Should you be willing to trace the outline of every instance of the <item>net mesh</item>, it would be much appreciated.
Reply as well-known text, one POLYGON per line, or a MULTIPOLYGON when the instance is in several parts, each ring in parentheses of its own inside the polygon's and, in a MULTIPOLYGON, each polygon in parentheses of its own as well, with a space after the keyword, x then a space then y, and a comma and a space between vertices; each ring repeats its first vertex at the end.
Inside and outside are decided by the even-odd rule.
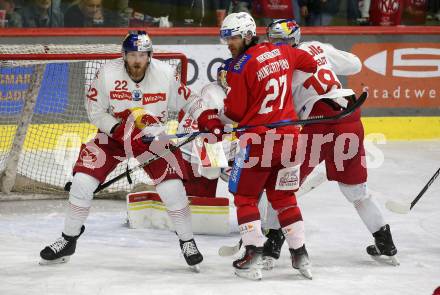
MULTIPOLYGON (((63 189, 65 184, 72 179, 72 169, 78 155, 81 144, 86 142, 96 134, 96 128, 89 123, 84 104, 85 94, 95 75, 102 65, 120 52, 120 45, 57 45, 11 46, 0 46, 0 169, 3 177, 8 173, 8 169, 15 160, 17 173, 12 191, 23 193, 66 194, 63 189), (60 58, 53 60, 53 54, 63 54, 60 58), (99 59, 94 59, 92 55, 100 52, 99 59), (76 60, 69 60, 68 56, 74 56, 76 60), (109 54, 108 59, 100 53, 109 54), (27 59, 20 59, 20 55, 27 59), (22 142, 18 139, 23 136, 22 142), (27 120, 29 124, 26 130, 27 120)), ((98 194, 102 196, 117 195, 124 195, 128 192, 137 190, 151 182, 142 169, 131 175, 134 184, 129 184, 126 179, 119 181, 98 194)), ((162 60, 173 66, 182 81, 186 79, 185 67, 186 60, 181 54, 173 53, 155 52, 154 57, 162 60)), ((127 167, 133 167, 139 163, 134 159, 130 159, 121 163, 106 179, 109 179, 124 172, 127 167)), ((175 133, 177 113, 169 113, 168 133, 175 133)))

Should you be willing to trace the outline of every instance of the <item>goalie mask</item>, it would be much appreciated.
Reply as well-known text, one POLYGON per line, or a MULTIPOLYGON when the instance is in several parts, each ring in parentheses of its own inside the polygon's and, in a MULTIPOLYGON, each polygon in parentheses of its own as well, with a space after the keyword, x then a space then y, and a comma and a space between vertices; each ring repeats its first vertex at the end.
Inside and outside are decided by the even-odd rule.
POLYGON ((270 24, 268 26, 266 30, 268 39, 273 39, 282 40, 283 42, 287 42, 296 47, 300 43, 301 35, 301 31, 299 26, 294 19, 278 19, 280 20, 275 20, 270 24))
POLYGON ((252 37, 256 36, 256 24, 254 20, 251 15, 245 12, 238 13, 232 13, 227 16, 223 21, 222 25, 220 29, 220 35, 222 42, 226 43, 228 38, 239 35, 244 39, 249 42, 252 38, 252 37))

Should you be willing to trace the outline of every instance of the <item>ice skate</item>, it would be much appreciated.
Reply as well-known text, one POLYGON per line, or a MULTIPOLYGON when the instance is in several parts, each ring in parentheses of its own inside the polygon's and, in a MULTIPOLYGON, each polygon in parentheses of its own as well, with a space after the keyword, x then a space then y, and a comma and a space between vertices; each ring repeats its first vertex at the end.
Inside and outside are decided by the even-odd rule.
POLYGON ((388 224, 387 224, 381 228, 376 232, 372 234, 375 239, 375 245, 371 245, 366 248, 367 253, 375 260, 382 263, 386 263, 395 266, 401 265, 396 256, 397 250, 393 242, 391 233, 390 228, 388 224))
POLYGON ((188 265, 189 265, 191 270, 195 272, 200 272, 200 268, 199 264, 203 261, 203 257, 201 253, 199 251, 196 244, 194 239, 190 239, 192 240, 185 241, 179 240, 182 253, 188 265))
POLYGON ((289 249, 290 253, 291 253, 292 267, 299 270, 300 273, 305 277, 312 280, 311 264, 305 245, 303 245, 303 246, 297 249, 289 249))
POLYGON ((263 269, 268 270, 272 270, 275 266, 276 261, 280 256, 281 248, 285 240, 284 236, 281 229, 275 230, 277 229, 270 229, 266 235, 267 239, 263 247, 263 269))
POLYGON ((86 228, 82 225, 79 235, 75 236, 68 236, 63 233, 61 237, 56 240, 55 242, 50 245, 45 247, 40 253, 41 259, 39 263, 41 265, 47 265, 65 263, 69 261, 71 254, 72 256, 75 252, 77 240, 82 234, 86 228))
POLYGON ((235 271, 235 274, 240 277, 252 280, 262 280, 262 272, 263 262, 262 264, 263 247, 257 247, 253 245, 249 245, 244 247, 246 250, 242 258, 238 259, 233 262, 233 266, 235 271))

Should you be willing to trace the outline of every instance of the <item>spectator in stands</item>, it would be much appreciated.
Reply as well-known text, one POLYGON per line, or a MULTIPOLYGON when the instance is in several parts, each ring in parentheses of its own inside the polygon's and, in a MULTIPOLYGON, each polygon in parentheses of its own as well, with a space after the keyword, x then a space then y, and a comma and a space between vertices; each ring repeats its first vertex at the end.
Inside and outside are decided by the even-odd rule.
MULTIPOLYGON (((168 3, 176 7, 176 13, 169 16, 176 26, 215 26, 223 21, 226 14, 226 8, 225 1, 209 0, 177 0, 175 1, 168 1, 168 3)), ((164 14, 168 16, 168 13, 164 14)))
POLYGON ((270 24, 274 19, 295 19, 294 6, 294 1, 290 0, 253 0, 253 10, 255 15, 259 17, 258 24, 266 26, 270 24))
POLYGON ((440 21, 440 0, 429 0, 428 3, 428 9, 427 20, 435 20, 440 21))
MULTIPOLYGON (((346 16, 348 24, 351 25, 360 24, 358 20, 362 18, 360 7, 361 7, 361 1, 357 0, 347 0, 346 8, 347 8, 346 12, 346 16)), ((369 0, 367 0, 362 1, 365 2, 369 0)))
POLYGON ((29 4, 24 7, 20 12, 22 17, 23 27, 63 27, 63 15, 59 10, 52 6, 52 0, 31 0, 29 4))
POLYGON ((360 0, 359 3, 360 16, 357 20, 357 23, 360 25, 369 25, 370 23, 369 19, 370 17, 369 12, 370 10, 371 0, 360 0))
POLYGON ((228 11, 228 14, 233 13, 242 12, 246 12, 250 14, 252 13, 252 0, 231 0, 228 11))
POLYGON ((78 0, 62 0, 60 4, 60 8, 63 13, 64 13, 72 6, 76 4, 77 4, 78 0))
POLYGON ((106 23, 108 26, 123 27, 128 27, 129 21, 133 11, 129 6, 129 0, 104 0, 103 5, 104 9, 105 15, 106 23))
POLYGON ((428 8, 428 1, 426 0, 406 0, 404 13, 403 18, 403 23, 406 25, 424 25, 426 21, 426 19, 428 8))
MULTIPOLYGON (((15 11, 15 4, 14 0, 0 0, 0 10, 4 10, 6 14, 5 17, 5 23, 2 25, 5 27, 22 27, 22 19, 20 14, 15 11)), ((1 28, 1 23, 0 26, 1 28)))
POLYGON ((301 15, 305 21, 305 25, 312 26, 326 26, 330 25, 334 15, 338 12, 340 3, 339 0, 299 0, 299 4, 301 12, 301 15))
POLYGON ((64 17, 64 21, 65 27, 101 27, 105 25, 104 23, 105 21, 102 4, 102 0, 81 0, 76 4, 70 6, 65 13, 64 17))

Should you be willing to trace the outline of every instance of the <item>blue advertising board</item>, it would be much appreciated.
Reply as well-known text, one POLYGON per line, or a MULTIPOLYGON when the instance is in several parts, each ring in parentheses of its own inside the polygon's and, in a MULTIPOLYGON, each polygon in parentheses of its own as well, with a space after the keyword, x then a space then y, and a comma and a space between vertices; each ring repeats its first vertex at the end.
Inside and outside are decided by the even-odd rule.
MULTIPOLYGON (((63 113, 66 109, 68 102, 69 64, 65 63, 54 63, 47 64, 44 72, 40 90, 37 99, 34 114, 40 114, 63 113)), ((21 113, 27 92, 30 86, 31 76, 35 70, 35 66, 25 66, 21 67, 0 67, 0 115, 15 115, 21 113)))

